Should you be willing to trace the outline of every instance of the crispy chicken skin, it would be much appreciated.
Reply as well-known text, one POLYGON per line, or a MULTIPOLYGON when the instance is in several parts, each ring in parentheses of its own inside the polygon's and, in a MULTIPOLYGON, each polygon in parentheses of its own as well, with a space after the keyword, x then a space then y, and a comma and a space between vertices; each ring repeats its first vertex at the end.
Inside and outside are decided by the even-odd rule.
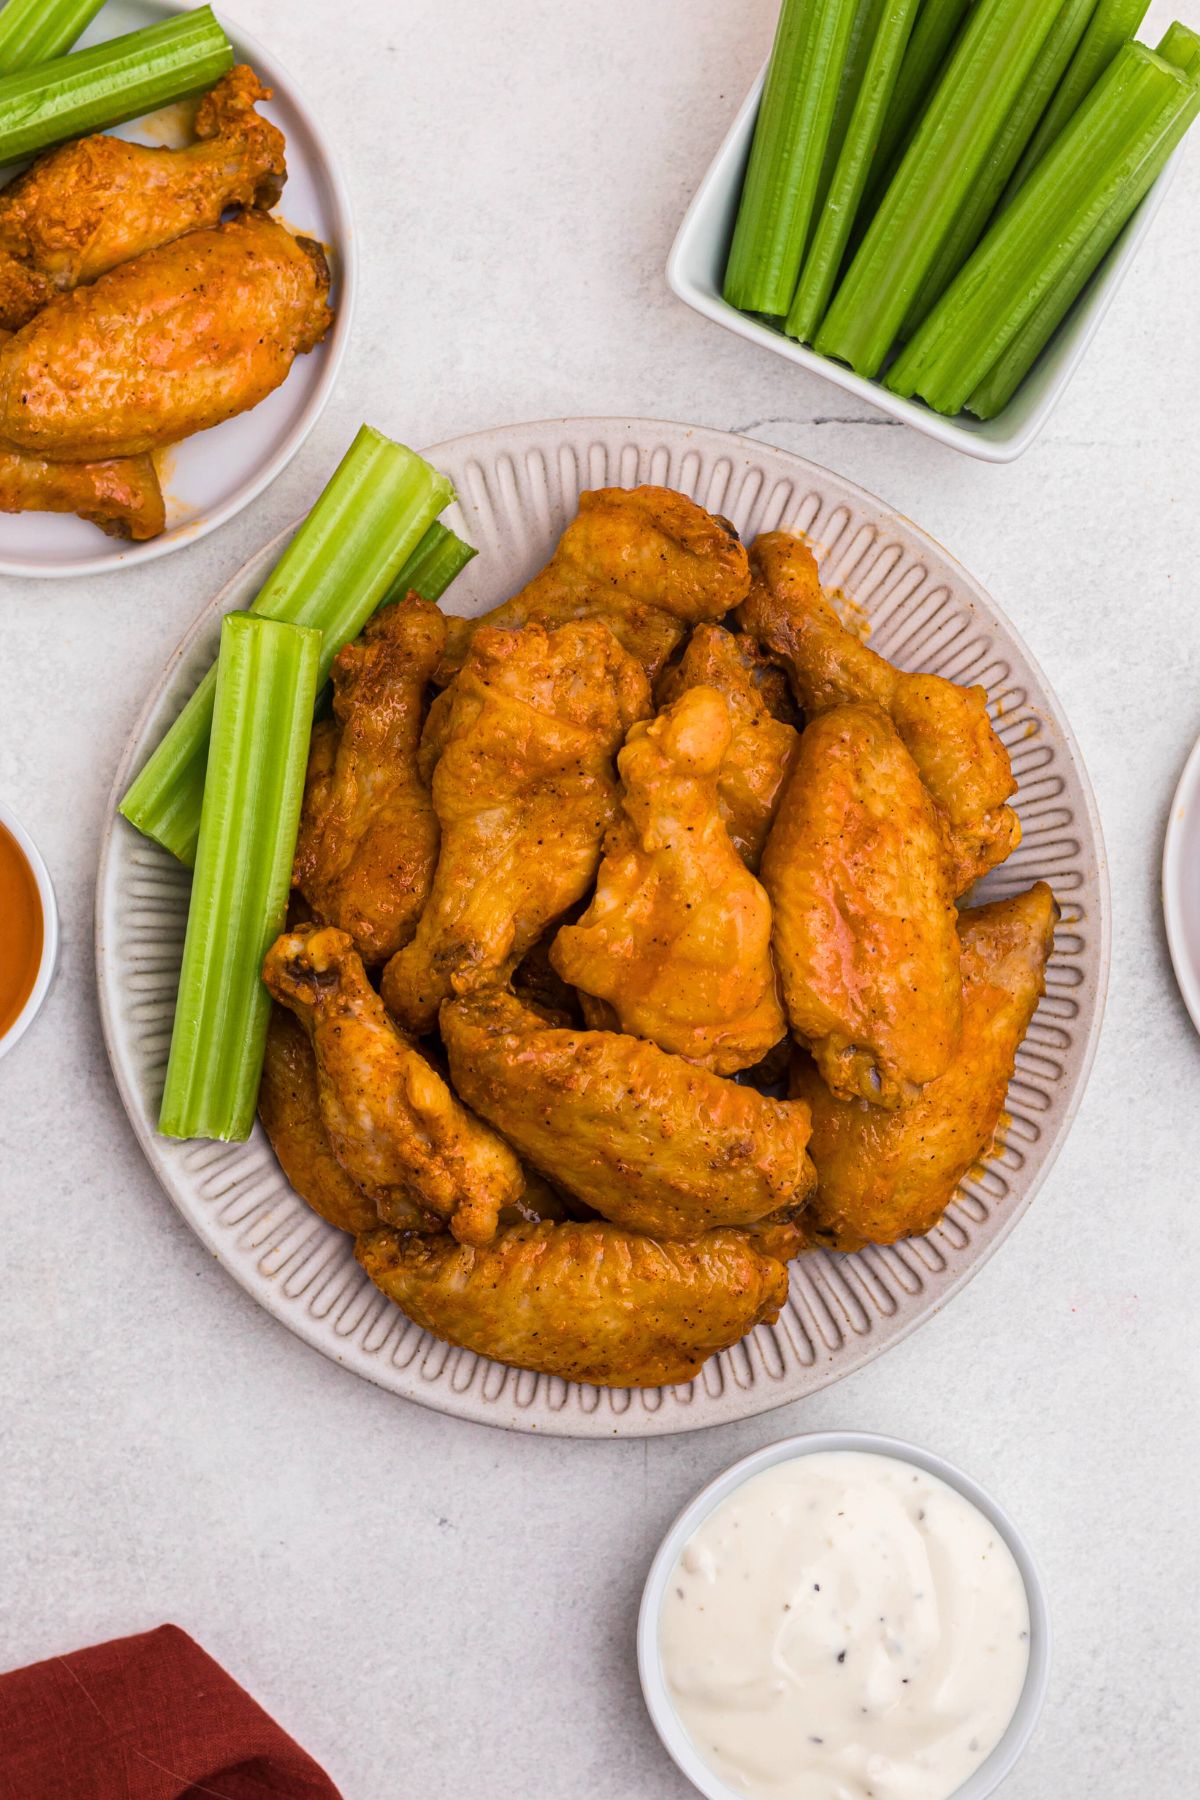
POLYGON ((0 449, 0 513, 40 512, 75 513, 111 536, 139 541, 150 539, 162 533, 165 523, 163 495, 151 456, 145 455, 82 463, 49 462, 39 457, 0 449))
POLYGON ((507 1145, 461 1104, 435 1069, 396 1029, 370 985, 348 934, 335 929, 306 926, 280 936, 267 955, 262 976, 273 997, 295 1014, 308 1032, 316 1060, 320 1116, 337 1160, 356 1185, 375 1202, 380 1218, 391 1223, 393 1206, 398 1203, 397 1223, 408 1225, 414 1205, 447 1221, 458 1240, 481 1245, 493 1237, 502 1206, 515 1202, 526 1186, 519 1162, 507 1145))
POLYGON ((50 150, 0 192, 0 323, 17 329, 54 294, 84 284, 138 255, 199 228, 215 226, 229 206, 270 208, 279 199, 286 176, 284 135, 254 110, 256 102, 272 96, 248 67, 239 64, 202 100, 195 120, 196 144, 179 150, 146 146, 106 135, 89 136, 50 150))
POLYGON ((655 1236, 688 1239, 716 1226, 750 1224, 803 1201, 815 1178, 806 1150, 810 1122, 806 1106, 771 1099, 634 1038, 609 1032, 577 1031, 552 1027, 512 995, 494 988, 449 1002, 441 1010, 441 1028, 456 1089, 467 1103, 501 1131, 528 1162, 614 1223, 655 1236))
POLYGON ((757 871, 782 788, 796 754, 799 735, 787 718, 785 697, 778 690, 783 676, 746 635, 735 635, 716 624, 701 624, 694 630, 680 662, 665 672, 656 691, 659 706, 672 704, 687 689, 702 685, 717 689, 728 704, 733 733, 717 777, 719 804, 732 842, 750 869, 757 871))
POLYGON ((943 1074, 958 1045, 961 1010, 958 939, 943 822, 890 718, 876 704, 834 706, 807 725, 763 858, 761 876, 774 908, 774 947, 792 1034, 811 1049, 822 1074, 835 1093, 892 1108, 912 1100, 920 1086, 943 1074))
MULTIPOLYGON (((549 627, 569 620, 600 617, 652 680, 682 640, 689 625, 722 616, 745 598, 750 583, 746 554, 733 528, 675 490, 647 486, 631 489, 603 489, 582 493, 576 518, 566 528, 550 562, 522 591, 484 617, 485 625, 513 629, 534 620, 549 627)), ((443 676, 448 677, 462 662, 480 620, 452 619, 443 676)))
MULTIPOLYGON (((272 1008, 259 1099, 259 1115, 282 1168, 292 1187, 321 1218, 354 1236, 378 1225, 377 1207, 350 1178, 337 1159, 322 1121, 316 1062, 308 1035, 298 1020, 278 1004, 272 1008)), ((422 1223, 418 1208, 413 1207, 410 1224, 422 1223)))
POLYGON ((854 1250, 870 1242, 886 1243, 931 1230, 951 1200, 958 1184, 990 1145, 999 1120, 1017 1052, 1044 989, 1045 968, 1052 951, 1058 909, 1049 887, 1041 883, 1016 897, 966 911, 960 917, 963 985, 963 1022, 960 1048, 945 1073, 925 1087, 912 1106, 899 1113, 833 1098, 808 1056, 797 1056, 791 1091, 811 1105, 813 1121, 812 1153, 820 1183, 809 1212, 815 1240, 840 1250, 854 1250))
POLYGON ((728 706, 714 687, 689 687, 651 723, 635 723, 619 756, 623 816, 609 833, 592 903, 577 924, 562 928, 551 951, 551 963, 568 983, 610 1004, 619 1028, 725 1076, 756 1064, 786 1032, 771 954, 771 907, 766 893, 741 860, 729 837, 720 809, 717 780, 733 736, 728 706))
POLYGON ((432 798, 442 835, 430 898, 412 940, 386 966, 382 989, 386 1005, 400 1023, 418 1036, 433 1029, 442 999, 482 982, 503 980, 551 922, 584 896, 594 877, 605 832, 616 813, 618 794, 613 758, 631 723, 649 711, 649 691, 642 671, 601 622, 586 619, 549 630, 535 623, 520 630, 481 629, 454 687, 443 746, 432 779, 432 798))
POLYGON ((438 850, 438 827, 432 799, 416 768, 425 692, 444 645, 445 622, 438 608, 414 595, 377 613, 358 639, 340 650, 332 669, 334 722, 314 737, 292 880, 318 919, 348 932, 365 965, 380 965, 411 939, 429 894, 438 850))
POLYGON ((847 702, 870 701, 889 712, 931 795, 949 820, 956 895, 1007 857, 1020 841, 1020 821, 1006 802, 1016 790, 1009 758, 988 717, 986 691, 978 686, 964 688, 935 675, 899 672, 846 629, 821 589, 816 561, 804 540, 782 531, 759 536, 751 550, 752 589, 738 616, 745 630, 779 658, 788 672, 798 703, 809 713, 847 702))
POLYGON ((245 212, 212 229, 196 231, 123 264, 91 284, 53 298, 29 323, 0 346, 0 443, 52 460, 77 462, 138 455, 204 430, 255 406, 283 382, 296 355, 312 350, 332 321, 327 303, 329 270, 319 245, 293 236, 265 212, 245 212))
POLYGON ((446 1235, 432 1239, 380 1228, 358 1239, 357 1255, 370 1278, 418 1324, 441 1338, 498 1361, 576 1381, 615 1387, 653 1387, 691 1380, 710 1356, 730 1347, 761 1322, 773 1322, 788 1295, 787 1268, 736 1230, 713 1230, 690 1243, 658 1242, 602 1222, 516 1225, 483 1249, 465 1248, 446 1235))

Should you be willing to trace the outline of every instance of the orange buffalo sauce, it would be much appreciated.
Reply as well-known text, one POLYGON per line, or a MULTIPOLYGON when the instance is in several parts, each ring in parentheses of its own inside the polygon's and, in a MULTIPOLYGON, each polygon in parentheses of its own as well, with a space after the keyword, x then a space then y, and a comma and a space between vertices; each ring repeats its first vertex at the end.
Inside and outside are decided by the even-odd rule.
POLYGON ((0 1038, 8 1031, 21 1012, 36 981, 43 950, 44 924, 40 897, 32 869, 14 837, 0 823, 0 1038))

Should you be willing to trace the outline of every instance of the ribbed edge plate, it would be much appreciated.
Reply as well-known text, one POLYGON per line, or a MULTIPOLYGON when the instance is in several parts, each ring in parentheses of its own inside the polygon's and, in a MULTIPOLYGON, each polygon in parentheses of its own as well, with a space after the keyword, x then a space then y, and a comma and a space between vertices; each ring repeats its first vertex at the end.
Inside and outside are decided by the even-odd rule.
POLYGON ((980 885, 979 898, 998 897, 1045 878, 1064 909, 1046 991, 1018 1060, 997 1152, 966 1182, 939 1228, 926 1237, 841 1258, 823 1252, 793 1263, 790 1300, 781 1318, 709 1364, 691 1384, 642 1392, 610 1391, 516 1371, 438 1342, 406 1320, 356 1268, 349 1239, 315 1217, 286 1183, 260 1126, 245 1146, 170 1142, 155 1135, 190 885, 183 870, 116 816, 118 798, 214 656, 223 612, 249 603, 285 540, 266 547, 207 605, 172 659, 127 748, 114 784, 96 891, 97 970, 104 1034, 121 1095, 148 1158, 182 1215, 241 1285, 309 1344, 389 1390, 445 1412, 504 1427, 578 1436, 637 1436, 693 1429, 757 1413, 802 1396, 857 1368, 900 1339, 962 1286, 1015 1225, 1054 1160, 1082 1095, 1099 1031, 1109 958, 1106 868, 1094 800, 1071 733, 1039 669, 979 584, 919 529, 840 476, 770 446, 716 431, 637 420, 561 420, 487 431, 432 448, 428 457, 454 480, 460 499, 445 517, 481 551, 452 590, 453 610, 474 615, 515 590, 548 556, 584 488, 651 482, 676 487, 732 520, 746 539, 779 525, 805 531, 819 552, 824 582, 850 596, 870 619, 872 645, 899 665, 985 685, 1018 779, 1024 843, 1007 865, 980 885))

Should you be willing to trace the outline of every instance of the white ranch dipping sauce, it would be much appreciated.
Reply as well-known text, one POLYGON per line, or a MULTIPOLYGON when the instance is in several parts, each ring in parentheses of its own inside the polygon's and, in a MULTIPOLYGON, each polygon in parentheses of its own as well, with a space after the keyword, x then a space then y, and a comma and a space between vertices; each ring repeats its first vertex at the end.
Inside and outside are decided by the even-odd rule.
POLYGON ((990 1521, 957 1491, 912 1464, 877 1454, 843 1451, 805 1454, 755 1475, 718 1507, 690 1539, 667 1585, 660 1618, 661 1663, 671 1697, 698 1753, 735 1791, 757 1800, 947 1800, 997 1744, 1017 1707, 1028 1664, 1029 1616, 1025 1586, 1010 1549, 990 1521))

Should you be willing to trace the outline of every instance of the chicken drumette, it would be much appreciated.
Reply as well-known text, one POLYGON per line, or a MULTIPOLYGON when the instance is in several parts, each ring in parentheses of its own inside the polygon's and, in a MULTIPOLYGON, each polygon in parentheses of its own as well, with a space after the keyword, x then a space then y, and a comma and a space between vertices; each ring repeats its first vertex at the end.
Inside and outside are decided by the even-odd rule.
POLYGON ((0 513, 38 512, 75 513, 111 536, 141 541, 161 534, 165 521, 163 496, 152 458, 145 455, 82 463, 54 462, 0 448, 0 513))

